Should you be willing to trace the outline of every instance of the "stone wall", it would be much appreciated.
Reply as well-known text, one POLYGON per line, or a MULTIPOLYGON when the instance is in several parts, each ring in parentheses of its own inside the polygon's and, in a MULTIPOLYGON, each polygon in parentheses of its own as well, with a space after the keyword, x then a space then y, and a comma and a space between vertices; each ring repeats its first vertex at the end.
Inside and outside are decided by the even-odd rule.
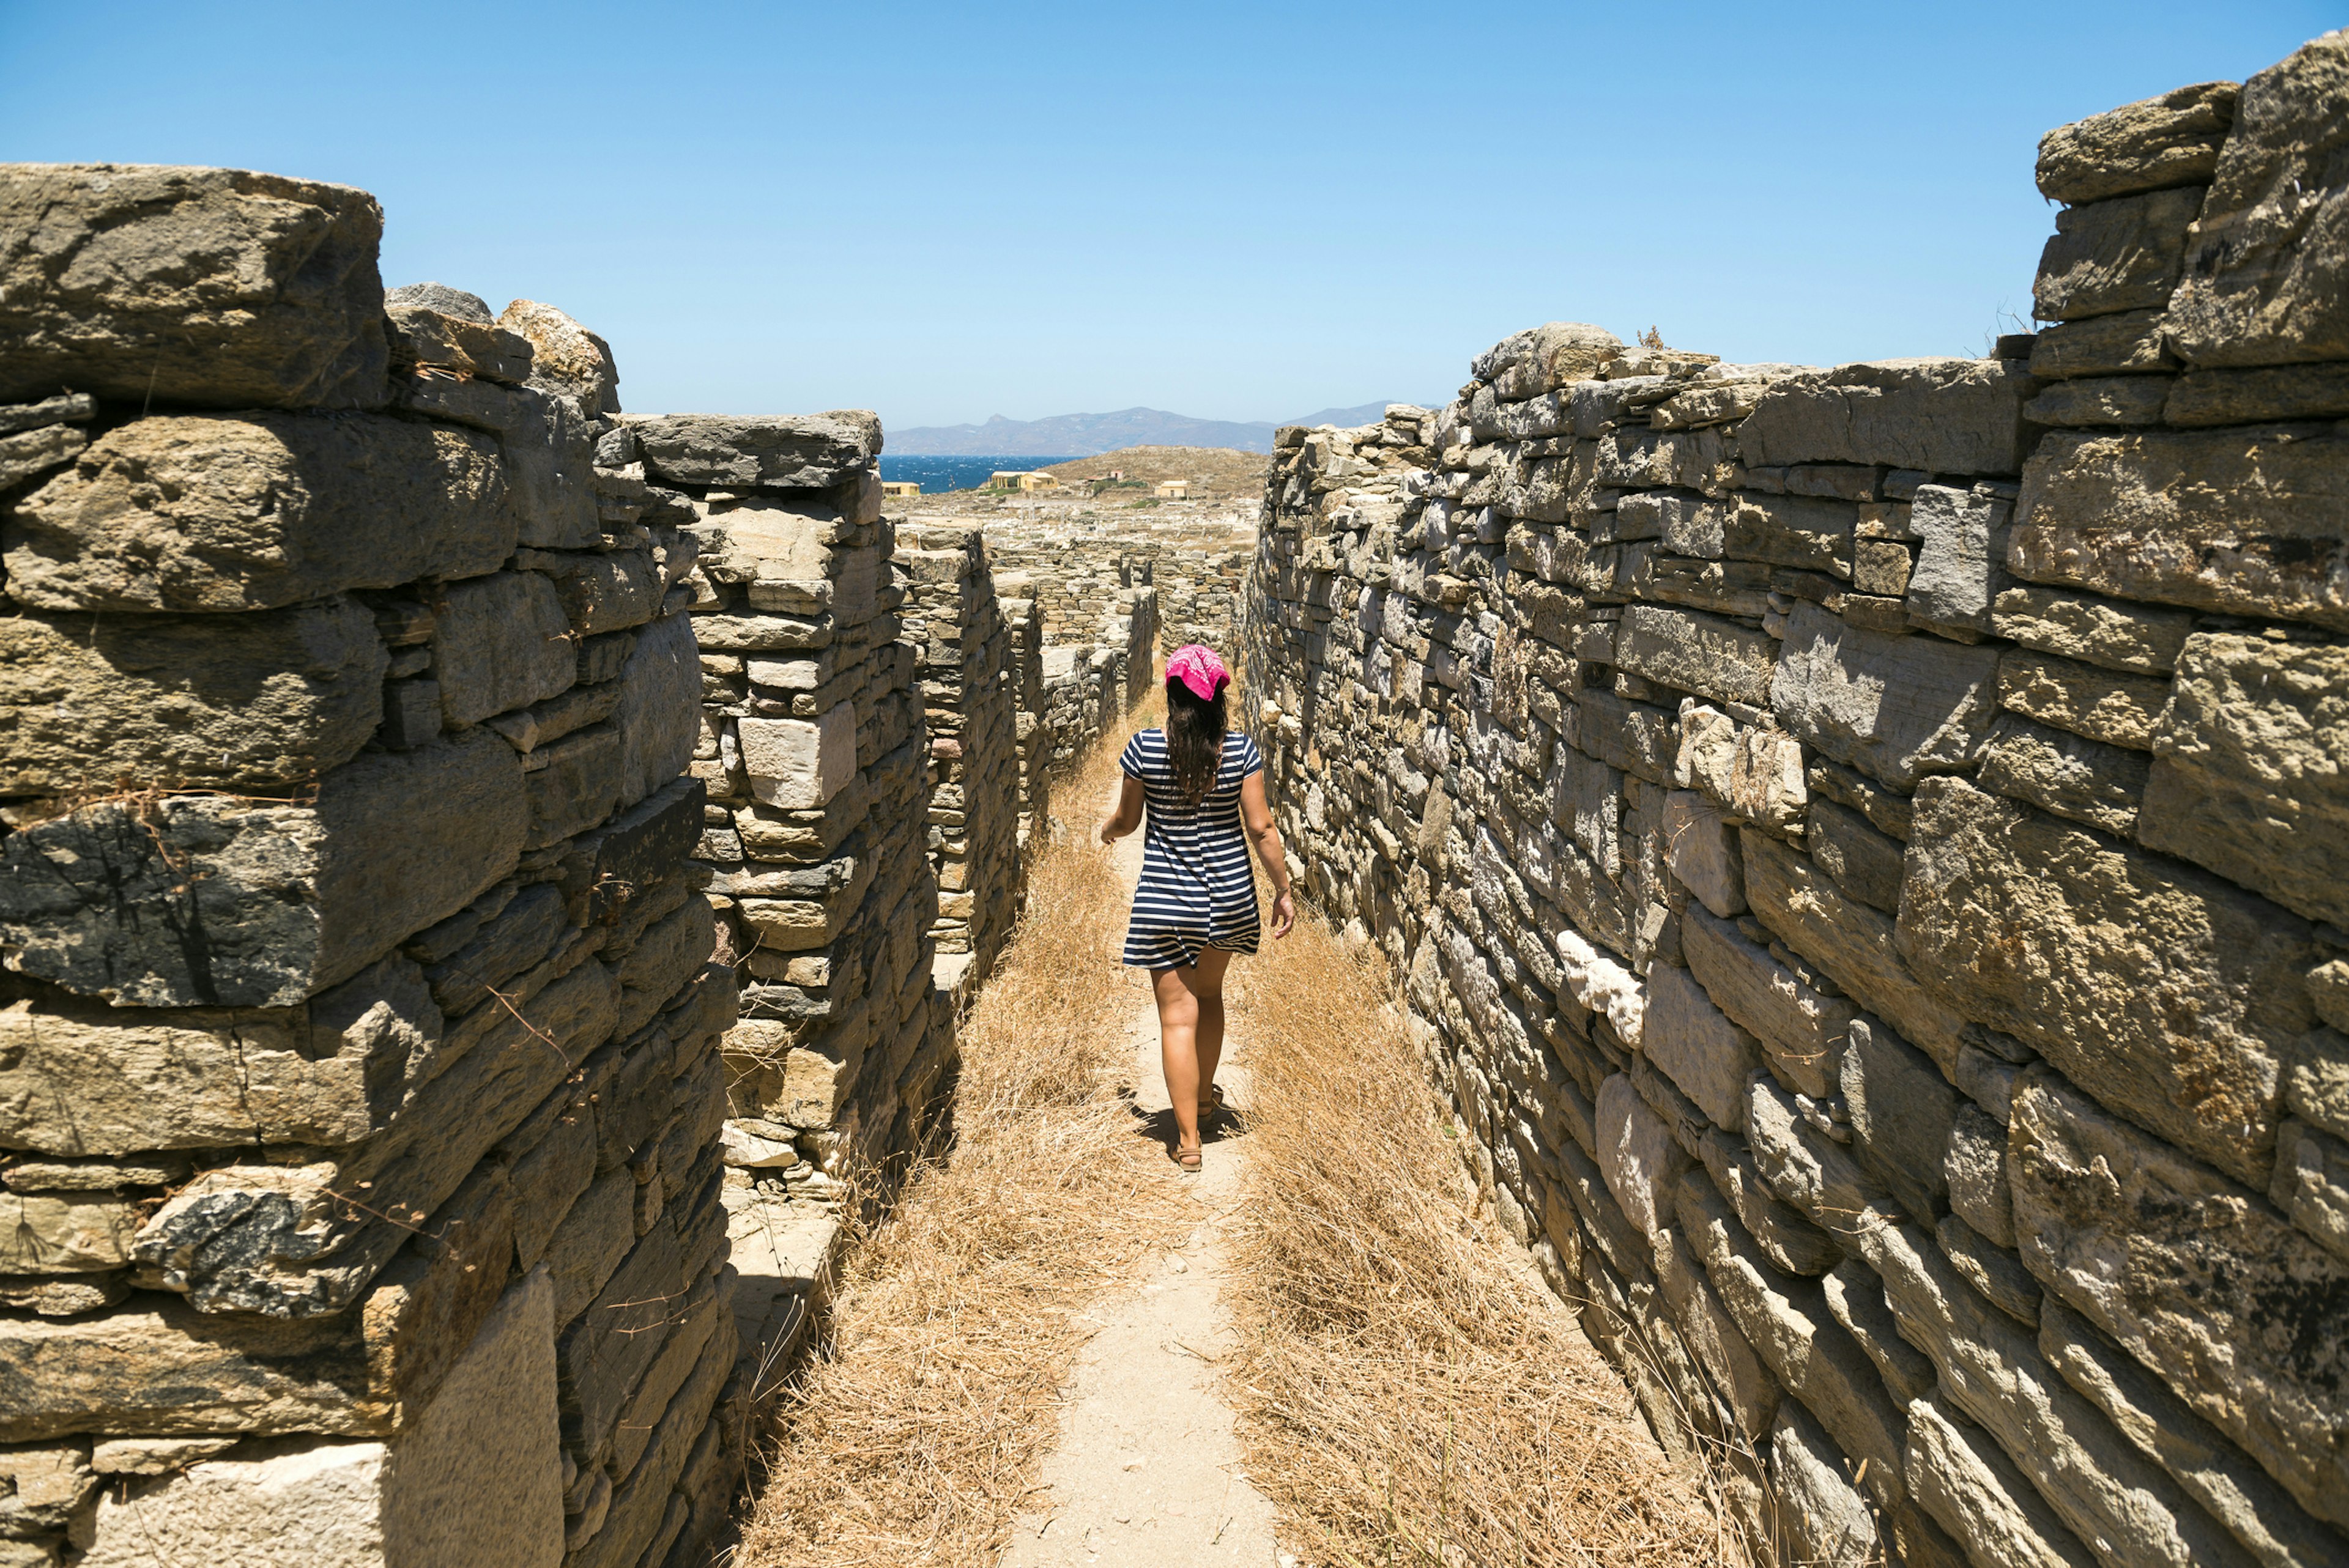
POLYGON ((2349 608, 2341 417, 2349 414, 2341 93, 2349 35, 2333 34, 2245 84, 2195 87, 2050 133, 2038 181, 2063 207, 2036 286, 2045 329, 1982 358, 1740 367, 1555 323, 1480 355, 1458 403, 1351 432, 1283 431, 1268 486, 1246 642, 1280 821, 1314 896, 1404 970, 1413 1022, 1496 1212, 1625 1375, 1666 1447, 1716 1455, 1747 1527, 1789 1562, 2315 1564, 2349 1560, 2349 608))
POLYGON ((937 879, 924 853, 931 788, 917 647, 903 639, 893 524, 880 514, 878 420, 867 413, 748 418, 675 415, 628 425, 647 476, 685 496, 702 550, 691 580, 703 680, 703 737, 692 767, 711 799, 698 850, 719 923, 719 951, 740 965, 740 1019, 725 1041, 732 1105, 729 1161, 776 1201, 828 1196, 832 1177, 877 1169, 909 1146, 952 1053, 951 1014, 933 985, 937 879))
POLYGON ((1018 637, 1000 612, 978 527, 928 525, 898 529, 896 562, 911 580, 906 636, 922 649, 923 692, 930 735, 929 851, 939 890, 936 934, 943 971, 953 971, 955 984, 976 985, 987 977, 1018 913, 1023 895, 1019 851, 1019 756, 1015 712, 1026 672, 1014 666, 1015 655, 1036 647, 1032 638, 1018 637))
POLYGON ((0 1287, 0 1559, 15 1563, 202 1562, 679 1563, 725 1512, 738 1456, 715 1412, 736 1362, 719 1166, 723 1075, 715 1047, 735 1007, 685 860, 700 828, 701 783, 679 777, 693 748, 693 640, 681 584, 695 542, 611 457, 617 380, 607 347, 555 309, 424 285, 385 295, 376 265, 381 213, 363 191, 232 170, 12 165, 0 179, 0 542, 7 565, 0 643, 1 1201, 12 1215, 0 1287))

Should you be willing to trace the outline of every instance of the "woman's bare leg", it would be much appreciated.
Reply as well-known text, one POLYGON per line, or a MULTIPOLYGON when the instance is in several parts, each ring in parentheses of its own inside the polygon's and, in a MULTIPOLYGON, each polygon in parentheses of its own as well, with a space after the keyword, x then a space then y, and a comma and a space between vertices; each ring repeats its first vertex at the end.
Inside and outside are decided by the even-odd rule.
POLYGON ((1220 1059, 1225 1030, 1221 987, 1230 954, 1218 951, 1202 951, 1192 967, 1153 971, 1153 980, 1162 1030, 1162 1066, 1178 1131, 1178 1152, 1199 1148, 1198 1107, 1220 1059))

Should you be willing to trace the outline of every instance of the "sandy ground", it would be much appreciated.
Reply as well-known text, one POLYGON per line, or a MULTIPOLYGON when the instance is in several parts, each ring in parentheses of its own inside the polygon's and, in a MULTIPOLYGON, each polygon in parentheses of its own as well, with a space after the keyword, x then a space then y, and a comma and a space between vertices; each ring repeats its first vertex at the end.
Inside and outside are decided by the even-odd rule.
MULTIPOLYGON (((1137 1288, 1103 1296, 1090 1308, 1086 1319, 1100 1326, 1066 1386, 1059 1443, 1042 1469, 1050 1503, 1019 1521, 1003 1568, 1272 1568, 1277 1560, 1274 1509, 1246 1478, 1231 1411, 1219 1398, 1216 1363, 1232 1342, 1219 1295, 1224 1261, 1219 1226, 1237 1204, 1247 1141, 1227 1119, 1206 1132, 1202 1175, 1186 1180, 1168 1162, 1166 1180, 1185 1181, 1199 1219, 1181 1252, 1167 1254, 1137 1288)), ((1155 1010, 1142 973, 1120 968, 1103 980, 1128 987, 1133 995, 1132 1081, 1138 1108, 1149 1119, 1137 1133, 1171 1142, 1171 1113, 1160 1066, 1155 1010)), ((1217 1078, 1234 1107, 1247 1104, 1246 1042, 1235 1027, 1217 1078)), ((1116 846, 1116 861, 1129 884, 1139 876, 1142 840, 1137 831, 1116 846)))

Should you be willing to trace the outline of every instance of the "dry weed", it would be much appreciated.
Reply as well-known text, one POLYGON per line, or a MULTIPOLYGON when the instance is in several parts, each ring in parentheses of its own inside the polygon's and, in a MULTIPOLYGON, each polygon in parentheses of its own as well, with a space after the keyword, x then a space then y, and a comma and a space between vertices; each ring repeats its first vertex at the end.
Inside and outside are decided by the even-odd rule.
POLYGON ((845 1262, 824 1347, 786 1395, 764 1483, 735 1561, 744 1568, 916 1563, 992 1568, 1019 1514, 1038 1496, 1037 1465, 1057 1436, 1061 1386, 1090 1329, 1075 1320, 1104 1288, 1123 1284, 1144 1253, 1180 1236, 1184 1209, 1178 1181, 1157 1145, 1137 1139, 1130 1104, 1119 1092, 1132 1016, 1145 995, 1122 983, 1116 951, 1126 920, 1125 889, 1090 830, 1112 793, 1122 729, 1106 736, 1074 779, 1054 792, 1072 816, 1033 861, 1027 917, 963 1025, 952 1143, 916 1162, 893 1212, 859 1241, 845 1262))
POLYGON ((1350 1568, 1425 1563, 1489 1565, 1716 1563, 1738 1559, 1729 1527, 1640 1429, 1629 1393, 1494 1227, 1476 1219, 1456 1146, 1392 1006, 1383 962, 1349 952, 1318 919, 1308 918, 1249 981, 1241 1003, 1252 1070, 1245 1205, 1229 1285, 1243 1346, 1229 1372, 1255 1481, 1283 1509, 1293 1545, 1311 1563, 1350 1568))

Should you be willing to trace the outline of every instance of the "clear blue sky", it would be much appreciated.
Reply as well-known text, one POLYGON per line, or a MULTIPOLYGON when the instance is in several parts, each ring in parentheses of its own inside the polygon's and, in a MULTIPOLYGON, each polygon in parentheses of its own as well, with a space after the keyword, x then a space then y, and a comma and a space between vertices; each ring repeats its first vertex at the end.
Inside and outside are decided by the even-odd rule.
POLYGON ((1739 359, 1836 360, 1978 350, 2002 312, 2028 315, 2032 270, 2053 218, 2031 181, 2035 139, 2053 125, 2191 81, 2245 76, 2349 17, 2346 3, 1704 5, 802 5, 159 4, 0 0, 0 159, 240 165, 366 187, 386 208, 386 283, 427 280, 557 304, 613 341, 628 408, 754 412, 872 406, 895 427, 1150 405, 1208 418, 1271 419, 1377 398, 1448 395, 1476 350, 1546 319, 1581 319, 1739 359))

